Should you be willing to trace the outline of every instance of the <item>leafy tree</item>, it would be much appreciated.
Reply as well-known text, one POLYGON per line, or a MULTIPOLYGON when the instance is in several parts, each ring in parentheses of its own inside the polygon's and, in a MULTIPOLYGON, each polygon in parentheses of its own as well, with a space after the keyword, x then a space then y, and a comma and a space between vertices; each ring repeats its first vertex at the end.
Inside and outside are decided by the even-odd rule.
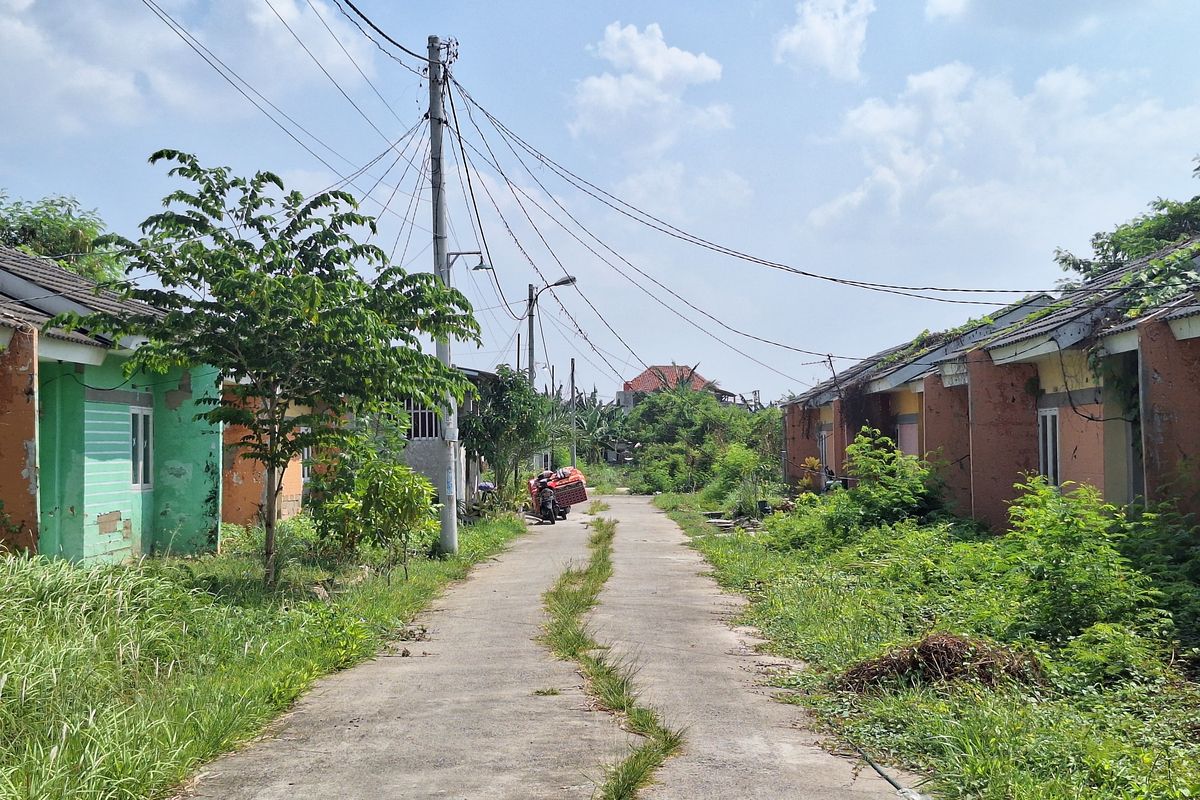
MULTIPOLYGON (((1055 259, 1065 271, 1077 273, 1087 280, 1111 270, 1125 265, 1130 261, 1150 255, 1183 239, 1200 233, 1200 195, 1189 200, 1179 201, 1157 198, 1149 204, 1150 212, 1118 225, 1111 231, 1096 232, 1091 238, 1092 258, 1083 258, 1061 248, 1056 251, 1055 259)), ((1200 165, 1193 172, 1200 178, 1200 165)))
POLYGON ((463 444, 471 455, 483 457, 494 470, 498 494, 503 498, 508 488, 508 479, 522 464, 551 443, 545 423, 550 404, 549 399, 539 395, 524 377, 506 365, 500 365, 495 381, 486 381, 480 387, 475 409, 462 415, 460 428, 463 444))
POLYGON ((47 196, 36 202, 9 200, 7 194, 0 192, 0 245, 16 248, 32 255, 52 258, 65 268, 98 282, 117 280, 123 275, 126 259, 115 244, 116 238, 105 233, 105 224, 96 211, 83 208, 77 199, 67 196, 47 196))
POLYGON ((119 317, 103 313, 65 320, 85 328, 148 339, 125 364, 128 374, 140 369, 161 372, 174 365, 212 365, 227 383, 223 397, 199 417, 241 429, 242 457, 259 462, 265 471, 265 582, 272 586, 276 576, 275 528, 280 475, 290 460, 309 447, 319 451, 337 445, 346 416, 409 397, 437 408, 448 394, 461 400, 470 387, 465 378, 422 351, 420 335, 476 339, 478 329, 464 297, 428 274, 409 274, 390 264, 381 248, 355 240, 354 230, 375 231, 375 220, 358 212, 354 197, 343 191, 326 191, 309 198, 285 188, 279 176, 261 170, 249 178, 231 176, 228 167, 204 168, 193 155, 162 149, 149 161, 173 163, 169 173, 190 183, 165 197, 165 210, 148 218, 130 267, 156 275, 163 289, 126 287, 127 297, 148 304, 144 312, 119 317), (365 279, 356 266, 377 277, 365 279))

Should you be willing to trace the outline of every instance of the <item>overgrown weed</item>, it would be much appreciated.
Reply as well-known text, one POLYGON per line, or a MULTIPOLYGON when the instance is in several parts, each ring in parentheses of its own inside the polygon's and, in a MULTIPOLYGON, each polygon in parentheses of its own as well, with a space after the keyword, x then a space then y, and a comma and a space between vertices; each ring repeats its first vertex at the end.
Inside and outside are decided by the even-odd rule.
POLYGON ((682 732, 668 728, 654 710, 639 703, 635 682, 636 670, 633 664, 613 659, 606 653, 606 648, 593 638, 582 617, 597 604, 601 589, 612 573, 612 544, 616 530, 616 521, 599 517, 592 522, 593 530, 589 538, 590 558, 585 568, 568 568, 543 596, 549 618, 544 626, 542 639, 559 657, 577 662, 587 684, 587 690, 603 708, 621 716, 629 730, 644 737, 644 741, 632 749, 625 759, 607 768, 604 781, 596 796, 605 800, 625 800, 636 796, 637 790, 650 782, 655 769, 682 746, 682 732))
POLYGON ((162 795, 205 761, 247 739, 288 706, 320 676, 370 657, 451 580, 462 577, 472 564, 499 550, 524 527, 514 519, 463 528, 461 554, 453 559, 415 561, 410 580, 387 583, 375 574, 347 568, 334 572, 296 559, 285 565, 276 592, 263 589, 261 558, 230 554, 86 568, 44 559, 0 558, 0 799, 7 800, 78 797, 121 800, 162 795), (313 593, 316 585, 334 589, 327 600, 313 593))

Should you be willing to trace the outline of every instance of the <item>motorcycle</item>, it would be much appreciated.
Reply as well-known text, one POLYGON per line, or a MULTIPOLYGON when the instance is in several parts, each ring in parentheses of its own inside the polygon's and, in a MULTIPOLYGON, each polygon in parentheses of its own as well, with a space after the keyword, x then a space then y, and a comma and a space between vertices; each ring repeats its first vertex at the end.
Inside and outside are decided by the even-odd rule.
POLYGON ((558 520, 565 520, 571 506, 587 499, 585 478, 582 472, 572 466, 554 471, 546 471, 529 480, 531 505, 542 522, 553 524, 558 520))

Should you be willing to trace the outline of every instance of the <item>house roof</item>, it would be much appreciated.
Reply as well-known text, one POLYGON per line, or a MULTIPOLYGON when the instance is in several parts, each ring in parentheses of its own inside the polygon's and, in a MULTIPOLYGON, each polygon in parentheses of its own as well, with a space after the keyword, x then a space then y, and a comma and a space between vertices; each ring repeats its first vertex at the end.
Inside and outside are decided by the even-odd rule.
POLYGON ((1027 296, 979 320, 972 320, 957 328, 932 333, 926 332, 911 340, 894 346, 861 361, 838 373, 836 379, 830 378, 790 401, 790 403, 815 401, 824 402, 828 394, 845 385, 855 385, 884 380, 892 376, 895 383, 902 383, 925 373, 946 356, 937 353, 964 340, 971 340, 958 349, 974 347, 989 327, 997 325, 999 321, 1018 313, 1027 316, 1034 302, 1048 300, 1050 296, 1043 294, 1027 296), (908 369, 920 365, 923 359, 932 359, 927 362, 928 369, 908 369))
MULTIPOLYGON (((635 378, 624 383, 624 391, 650 393, 666 389, 674 388, 683 380, 690 377, 693 386, 699 388, 712 383, 690 367, 673 365, 650 366, 635 378)), ((717 389, 721 393, 728 393, 723 390, 717 389)))
POLYGON ((43 336, 86 345, 101 347, 108 347, 112 343, 100 337, 91 337, 78 332, 55 328, 43 329, 52 317, 0 291, 0 325, 9 326, 13 323, 24 323, 36 327, 43 336))
POLYGON ((1120 309, 1118 302, 1129 292, 1128 277, 1154 260, 1160 259, 1182 248, 1200 244, 1200 237, 1193 237, 1182 242, 1176 243, 1121 267, 1109 271, 1089 281, 1080 287, 1067 293, 1045 313, 1027 318, 1011 326, 984 345, 986 349, 991 350, 1026 341, 1049 334, 1071 323, 1100 323, 1113 320, 1120 327, 1127 322, 1118 320, 1120 309))
POLYGON ((63 268, 49 258, 33 256, 12 248, 0 246, 0 269, 45 289, 44 295, 31 295, 22 299, 36 305, 37 300, 52 297, 61 297, 94 311, 110 313, 114 315, 156 313, 152 307, 138 301, 125 299, 117 293, 102 287, 94 281, 63 268))

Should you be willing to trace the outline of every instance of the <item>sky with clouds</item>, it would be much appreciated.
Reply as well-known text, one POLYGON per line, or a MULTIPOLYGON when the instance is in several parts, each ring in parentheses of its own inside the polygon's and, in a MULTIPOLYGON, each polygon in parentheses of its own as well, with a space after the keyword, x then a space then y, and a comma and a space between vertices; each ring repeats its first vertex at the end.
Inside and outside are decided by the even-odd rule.
MULTIPOLYGON (((899 285, 1045 289, 1062 277, 1052 259, 1056 246, 1085 250, 1090 234, 1141 213, 1152 198, 1196 195, 1193 158, 1200 152, 1200 78, 1191 64, 1200 6, 1183 0, 1062 0, 819 0, 692 4, 667 3, 455 2, 423 5, 361 0, 358 5, 397 39, 421 51, 430 32, 459 42, 454 74, 478 101, 520 136, 580 176, 672 226, 726 247, 820 274, 899 285)), ((328 164, 302 149, 225 82, 139 0, 0 0, 0 191, 30 200, 50 193, 74 195, 128 236, 172 185, 146 158, 158 147, 176 147, 243 172, 268 167, 305 192, 318 190, 378 156, 424 114, 428 90, 419 77, 385 56, 327 0, 158 0, 159 4, 271 102, 331 149, 300 135, 328 164)), ((574 355, 581 385, 609 397, 646 362, 688 364, 732 390, 775 399, 829 375, 819 359, 740 336, 729 329, 834 356, 839 367, 927 330, 954 326, 995 306, 904 297, 824 282, 734 259, 635 223, 528 160, 526 170, 480 117, 480 127, 515 190, 483 163, 486 141, 463 120, 469 158, 480 163, 479 204, 497 280, 519 316, 527 284, 571 273, 579 286, 541 295, 540 383, 553 363, 560 381, 574 355), (573 316, 596 350, 573 330, 573 316)), ((430 269, 428 189, 410 198, 418 174, 390 155, 369 166, 352 188, 380 219, 378 241, 412 269, 430 269), (402 221, 411 207, 418 221, 410 239, 402 221)), ((518 322, 506 314, 486 273, 469 271, 463 258, 454 279, 479 310, 484 344, 455 348, 458 363, 483 368, 513 359, 518 322)), ((448 166, 452 249, 476 248, 456 160, 448 166)))

